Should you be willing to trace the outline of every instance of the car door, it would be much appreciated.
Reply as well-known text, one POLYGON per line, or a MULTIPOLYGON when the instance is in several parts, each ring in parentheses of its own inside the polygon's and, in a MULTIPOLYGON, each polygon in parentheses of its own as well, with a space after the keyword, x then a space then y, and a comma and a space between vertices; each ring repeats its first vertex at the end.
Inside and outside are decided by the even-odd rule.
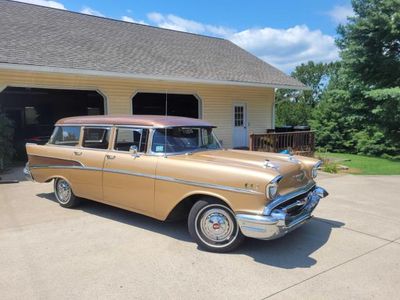
POLYGON ((110 127, 96 126, 86 126, 82 128, 83 134, 81 147, 74 149, 72 156, 74 161, 78 161, 81 165, 81 167, 76 169, 72 169, 71 180, 71 184, 75 194, 81 197, 99 201, 103 201, 103 195, 102 182, 104 161, 110 144, 111 129, 110 127))
POLYGON ((158 157, 154 156, 146 155, 149 132, 149 128, 137 128, 120 126, 115 129, 113 148, 106 155, 104 166, 103 181, 104 201, 111 204, 128 209, 151 215, 154 210, 154 187, 156 166, 158 157), (136 147, 138 153, 134 154, 130 150, 131 146, 136 147))

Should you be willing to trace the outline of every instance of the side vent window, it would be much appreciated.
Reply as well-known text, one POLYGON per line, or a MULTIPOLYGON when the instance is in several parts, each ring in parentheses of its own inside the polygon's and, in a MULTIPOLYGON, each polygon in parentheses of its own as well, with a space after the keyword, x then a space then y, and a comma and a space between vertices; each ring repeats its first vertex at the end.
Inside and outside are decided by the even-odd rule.
POLYGON ((82 146, 86 148, 103 149, 108 149, 109 142, 110 130, 109 128, 90 128, 86 127, 84 129, 83 142, 82 146))

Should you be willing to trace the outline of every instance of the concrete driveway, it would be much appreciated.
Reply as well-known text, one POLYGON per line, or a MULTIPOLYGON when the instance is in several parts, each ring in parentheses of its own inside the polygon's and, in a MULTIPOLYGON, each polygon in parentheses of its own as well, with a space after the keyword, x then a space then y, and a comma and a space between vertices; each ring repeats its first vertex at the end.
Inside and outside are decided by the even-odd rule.
POLYGON ((143 216, 93 202, 86 202, 78 209, 64 209, 57 204, 52 193, 52 185, 27 182, 0 185, 0 299, 59 299, 63 298, 104 299, 122 298, 159 299, 196 299, 207 298, 230 299, 351 298, 398 298, 400 291, 400 176, 335 176, 321 175, 318 183, 332 194, 321 202, 315 213, 316 218, 296 231, 279 240, 271 241, 248 240, 239 250, 230 254, 214 254, 198 250, 196 244, 191 241, 185 223, 162 223, 143 216))

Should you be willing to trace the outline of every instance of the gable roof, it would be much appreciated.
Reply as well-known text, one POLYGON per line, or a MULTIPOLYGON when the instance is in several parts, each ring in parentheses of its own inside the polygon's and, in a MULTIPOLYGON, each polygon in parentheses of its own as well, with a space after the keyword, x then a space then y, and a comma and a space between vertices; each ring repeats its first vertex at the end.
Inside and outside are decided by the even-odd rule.
POLYGON ((6 0, 0 0, 0 66, 32 67, 38 70, 57 70, 64 72, 105 75, 115 75, 140 78, 169 79, 198 82, 197 81, 277 87, 298 88, 307 88, 297 80, 287 75, 229 41, 224 39, 199 35, 110 19, 6 0))

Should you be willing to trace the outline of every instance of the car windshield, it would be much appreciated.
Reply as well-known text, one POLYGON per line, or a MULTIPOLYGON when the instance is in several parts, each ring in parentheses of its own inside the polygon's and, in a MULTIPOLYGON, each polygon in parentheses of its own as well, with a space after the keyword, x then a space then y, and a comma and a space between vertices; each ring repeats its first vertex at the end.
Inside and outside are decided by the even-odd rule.
POLYGON ((221 147, 211 128, 207 127, 195 128, 197 127, 174 127, 176 128, 162 129, 156 129, 153 136, 152 147, 152 153, 177 153, 216 149, 221 149, 221 147))

